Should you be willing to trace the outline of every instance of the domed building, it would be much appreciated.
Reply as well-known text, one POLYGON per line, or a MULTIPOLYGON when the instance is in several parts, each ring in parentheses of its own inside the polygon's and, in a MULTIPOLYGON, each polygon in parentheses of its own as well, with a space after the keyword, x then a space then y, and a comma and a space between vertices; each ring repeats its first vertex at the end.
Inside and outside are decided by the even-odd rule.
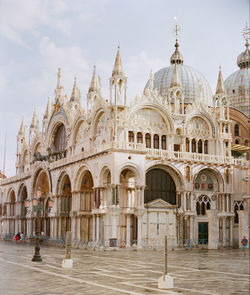
POLYGON ((225 85, 227 92, 228 97, 230 101, 230 106, 235 108, 241 111, 249 117, 250 117, 250 53, 248 40, 246 40, 246 47, 245 51, 240 54, 237 59, 237 63, 239 70, 231 74, 225 81, 225 85))
MULTIPOLYGON (((211 87, 205 77, 200 73, 196 70, 189 66, 183 64, 184 60, 183 55, 179 51, 179 45, 177 41, 175 45, 176 49, 170 59, 170 66, 161 69, 154 74, 154 87, 162 97, 167 97, 168 91, 173 84, 172 77, 173 79, 175 69, 175 65, 177 65, 177 74, 179 78, 178 84, 181 85, 184 92, 185 102, 184 100, 185 105, 191 104, 196 101, 200 101, 210 106, 213 104, 211 87)), ((147 88, 148 82, 146 86, 147 88)))
POLYGON ((75 79, 70 99, 65 95, 61 80, 61 70, 58 71, 55 95, 52 104, 48 101, 40 129, 38 118, 35 111, 28 132, 23 120, 18 133, 17 140, 16 176, 1 180, 0 211, 0 234, 4 239, 12 238, 15 233, 23 232, 28 240, 35 235, 35 230, 39 233, 43 232, 50 243, 65 241, 66 232, 71 230, 73 246, 88 248, 104 247, 139 248, 162 248, 164 235, 168 236, 168 245, 173 248, 180 247, 206 247, 214 249, 239 245, 243 235, 248 236, 249 187, 246 182, 249 172, 249 163, 245 158, 235 159, 231 156, 232 137, 228 98, 220 70, 216 91, 213 96, 209 84, 203 75, 189 66, 184 65, 177 39, 175 51, 170 59, 170 66, 151 74, 142 95, 127 103, 127 89, 128 79, 124 73, 119 46, 110 79, 110 97, 103 97, 96 67, 94 69, 85 103, 87 107, 83 108, 83 100, 75 79), (41 207, 41 222, 37 224, 35 212, 37 197, 41 207))

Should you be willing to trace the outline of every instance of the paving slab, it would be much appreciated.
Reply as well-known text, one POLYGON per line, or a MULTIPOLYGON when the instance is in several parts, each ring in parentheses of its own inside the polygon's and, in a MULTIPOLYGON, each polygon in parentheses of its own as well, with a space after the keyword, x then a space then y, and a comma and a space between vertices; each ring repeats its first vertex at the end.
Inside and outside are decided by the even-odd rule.
POLYGON ((26 244, 17 244, 13 242, 0 241, 0 295, 56 295, 105 294, 185 294, 189 295, 204 294, 234 295, 239 294, 249 295, 250 286, 249 265, 249 251, 245 257, 239 249, 208 250, 200 249, 173 251, 168 251, 168 272, 174 279, 174 288, 170 290, 164 290, 158 289, 158 278, 162 276, 163 266, 163 251, 134 251, 130 250, 108 251, 100 251, 72 249, 72 257, 74 264, 73 269, 62 269, 62 262, 64 258, 64 249, 51 246, 41 245, 42 262, 31 262, 34 251, 34 245, 26 244))

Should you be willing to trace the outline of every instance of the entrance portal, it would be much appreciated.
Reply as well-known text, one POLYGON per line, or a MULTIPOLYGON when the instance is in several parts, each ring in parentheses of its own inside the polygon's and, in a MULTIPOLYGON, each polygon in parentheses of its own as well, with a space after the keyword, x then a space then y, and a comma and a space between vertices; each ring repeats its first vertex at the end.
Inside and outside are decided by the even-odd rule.
POLYGON ((198 225, 198 244, 208 244, 208 222, 199 222, 198 225))

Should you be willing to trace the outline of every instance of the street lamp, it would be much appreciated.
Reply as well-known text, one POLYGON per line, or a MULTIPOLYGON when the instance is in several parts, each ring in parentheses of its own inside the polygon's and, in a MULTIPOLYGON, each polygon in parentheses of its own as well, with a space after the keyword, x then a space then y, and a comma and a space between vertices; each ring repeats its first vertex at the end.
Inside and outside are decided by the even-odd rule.
MULTIPOLYGON (((54 201, 51 197, 50 199, 49 197, 48 204, 49 209, 47 210, 44 209, 40 199, 41 195, 41 188, 39 187, 37 191, 37 194, 32 200, 33 213, 34 211, 36 214, 36 236, 35 253, 32 259, 32 261, 38 262, 42 261, 42 259, 40 255, 40 224, 41 212, 49 212, 51 209, 53 205, 54 201)), ((28 199, 26 199, 25 202, 25 207, 28 208, 29 208, 31 201, 28 199)))

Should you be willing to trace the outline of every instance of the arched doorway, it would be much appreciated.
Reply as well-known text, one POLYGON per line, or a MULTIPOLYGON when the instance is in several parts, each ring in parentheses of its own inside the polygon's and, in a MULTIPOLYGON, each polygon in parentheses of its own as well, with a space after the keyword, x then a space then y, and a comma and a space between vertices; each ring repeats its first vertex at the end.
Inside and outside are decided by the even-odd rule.
POLYGON ((167 202, 172 205, 176 205, 176 187, 174 182, 172 178, 167 172, 163 170, 158 168, 154 168, 147 172, 146 177, 146 181, 147 189, 145 190, 144 197, 144 203, 148 203, 156 199, 161 199, 167 202))
POLYGON ((65 174, 61 182, 60 187, 61 188, 59 198, 58 206, 59 206, 58 211, 60 214, 58 232, 58 237, 64 238, 66 237, 66 233, 67 231, 71 231, 71 219, 70 214, 72 206, 72 199, 71 184, 69 176, 65 174))
POLYGON ((80 199, 79 218, 80 222, 78 223, 80 227, 78 231, 79 233, 80 231, 80 237, 78 237, 78 238, 87 242, 88 242, 92 239, 93 235, 92 231, 93 227, 93 225, 92 227, 93 221, 91 217, 91 210, 92 212, 94 201, 95 203, 96 207, 99 203, 99 199, 97 198, 94 200, 93 179, 91 174, 90 171, 85 171, 87 172, 83 173, 82 178, 80 184, 80 199))
MULTIPOLYGON (((40 204, 42 209, 40 213, 40 224, 38 224, 40 234, 42 234, 49 237, 50 235, 50 227, 49 225, 50 221, 48 215, 46 211, 46 204, 49 197, 49 187, 50 187, 49 183, 49 179, 47 174, 45 170, 41 170, 37 173, 37 177, 35 182, 34 191, 34 195, 40 198, 40 204)), ((36 228, 37 224, 37 218, 33 219, 31 232, 35 235, 36 228)))
POLYGON ((27 198, 27 189, 25 185, 22 185, 20 189, 20 212, 21 232, 26 235, 27 235, 27 218, 26 220, 27 208, 25 206, 25 201, 27 198))
POLYGON ((12 190, 10 194, 9 201, 10 199, 9 208, 9 233, 14 235, 16 230, 15 228, 16 224, 15 222, 16 210, 16 199, 14 191, 12 190))
POLYGON ((140 200, 136 198, 137 175, 133 169, 126 168, 121 171, 120 178, 120 186, 118 190, 119 191, 118 196, 118 202, 121 208, 124 213, 120 215, 120 229, 121 245, 124 246, 129 247, 133 244, 136 244, 138 239, 138 225, 136 213, 136 209, 141 206, 139 205, 140 200))

